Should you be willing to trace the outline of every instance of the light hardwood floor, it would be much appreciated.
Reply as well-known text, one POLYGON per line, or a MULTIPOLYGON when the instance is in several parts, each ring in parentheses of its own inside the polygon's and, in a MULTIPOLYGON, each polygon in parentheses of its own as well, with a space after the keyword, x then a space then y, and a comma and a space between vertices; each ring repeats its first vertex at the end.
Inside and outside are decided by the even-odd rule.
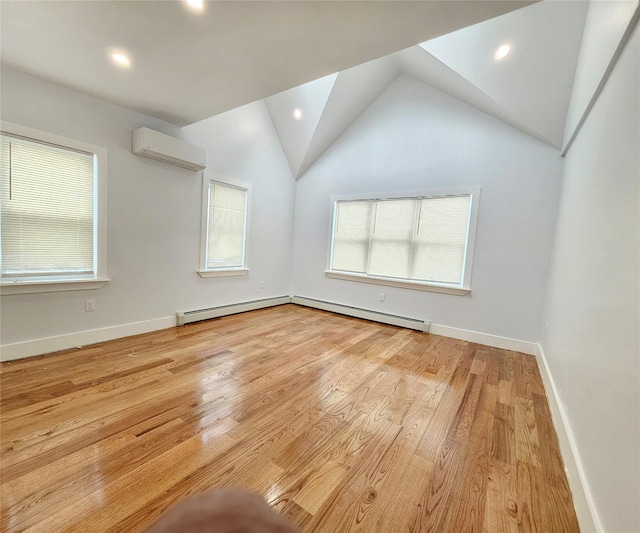
POLYGON ((143 530, 171 504, 190 494, 221 486, 241 486, 262 494, 272 506, 289 517, 303 532, 391 532, 420 531, 436 533, 578 532, 578 527, 541 380, 533 356, 373 323, 291 305, 286 305, 1 365, 1 491, 2 531, 83 532, 133 532, 143 530))

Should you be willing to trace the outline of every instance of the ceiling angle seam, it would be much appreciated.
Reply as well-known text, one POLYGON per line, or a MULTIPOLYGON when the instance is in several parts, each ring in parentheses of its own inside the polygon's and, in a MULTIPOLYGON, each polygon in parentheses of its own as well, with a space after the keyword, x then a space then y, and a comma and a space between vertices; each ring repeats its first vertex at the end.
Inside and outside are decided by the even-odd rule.
POLYGON ((603 90, 614 68, 637 26, 640 19, 640 3, 639 3, 603 75, 580 119, 573 131, 569 139, 561 152, 562 157, 566 156, 597 100, 600 94, 603 90))

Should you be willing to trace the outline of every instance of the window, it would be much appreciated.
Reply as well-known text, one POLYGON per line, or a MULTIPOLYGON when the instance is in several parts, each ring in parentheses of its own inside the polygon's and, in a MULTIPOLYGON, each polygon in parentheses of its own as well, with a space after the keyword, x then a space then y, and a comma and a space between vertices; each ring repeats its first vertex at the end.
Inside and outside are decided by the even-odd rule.
POLYGON ((102 220, 104 204, 97 199, 104 193, 100 189, 106 178, 102 172, 106 164, 106 154, 104 149, 20 126, 3 123, 0 138, 1 163, 0 168, 0 195, 1 277, 4 293, 97 288, 107 281, 103 276, 105 263, 102 220))
POLYGON ((461 294, 469 292, 471 257, 476 215, 477 192, 471 193, 448 195, 379 199, 339 200, 334 202, 333 228, 332 234, 330 263, 327 275, 333 277, 461 294))
POLYGON ((199 274, 203 277, 228 276, 246 274, 246 237, 248 202, 249 192, 246 188, 205 178, 205 197, 203 229, 203 264, 199 274))

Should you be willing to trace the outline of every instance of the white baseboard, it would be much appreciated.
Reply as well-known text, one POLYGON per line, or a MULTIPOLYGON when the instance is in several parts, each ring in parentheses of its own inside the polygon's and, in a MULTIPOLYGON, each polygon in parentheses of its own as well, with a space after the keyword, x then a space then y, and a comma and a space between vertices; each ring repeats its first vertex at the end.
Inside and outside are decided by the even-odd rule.
POLYGON ((292 303, 315 308, 364 319, 376 321, 423 331, 438 335, 464 340, 493 347, 512 350, 532 355, 538 354, 538 344, 494 335, 436 324, 421 320, 395 316, 364 309, 352 307, 300 296, 292 296, 292 303))
MULTIPOLYGON (((0 362, 24 358, 124 337, 176 326, 176 316, 156 319, 63 335, 38 339, 0 346, 0 362)), ((407 319, 363 309, 355 308, 294 295, 290 300, 294 303, 326 310, 360 318, 379 321, 420 330, 427 330, 431 333, 500 348, 512 350, 534 355, 538 353, 539 344, 457 328, 435 324, 415 319, 407 319)), ((284 296, 254 307, 259 308, 279 304, 286 303, 284 296)), ((225 306, 233 309, 220 310, 219 316, 233 312, 240 312, 239 308, 248 304, 242 303, 237 306, 225 306)), ((250 309, 242 307, 242 312, 250 309)))
POLYGON ((0 346, 0 361, 8 361, 30 357, 67 349, 149 332, 176 326, 176 316, 155 319, 97 329, 57 336, 37 339, 0 346))
POLYGON ((537 358, 539 367, 554 425, 558 438, 561 454, 564 462, 565 470, 568 479, 579 524, 581 533, 603 533, 604 531, 599 519, 578 451, 569 423, 546 359, 542 346, 538 344, 537 358))
POLYGON ((468 330, 431 323, 430 333, 434 334, 458 339, 503 349, 516 351, 532 355, 536 355, 538 346, 536 343, 509 338, 468 330))
MULTIPOLYGON (((182 325, 188 321, 178 313, 178 317, 173 316, 91 330, 3 345, 0 346, 0 362, 9 361, 51 353, 76 347, 88 345, 182 325)), ((281 297, 212 308, 201 314, 198 320, 218 317, 282 304, 290 302, 290 296, 281 297)))

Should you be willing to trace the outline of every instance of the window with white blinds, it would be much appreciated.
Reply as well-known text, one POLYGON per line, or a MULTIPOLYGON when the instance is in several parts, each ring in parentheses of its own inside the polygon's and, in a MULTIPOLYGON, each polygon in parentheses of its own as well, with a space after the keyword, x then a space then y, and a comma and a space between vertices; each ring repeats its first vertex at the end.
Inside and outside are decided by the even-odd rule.
POLYGON ((472 217, 473 194, 461 194, 448 196, 336 201, 334 207, 334 218, 329 272, 344 273, 365 277, 461 287, 465 284, 465 270, 472 217))
POLYGON ((247 189, 211 180, 208 189, 208 204, 206 242, 206 259, 205 270, 214 270, 245 269, 245 246, 248 194, 247 189))
POLYGON ((6 133, 0 135, 1 150, 0 181, 1 209, 0 224, 2 259, 1 273, 3 281, 20 280, 45 280, 91 278, 96 277, 96 198, 97 158, 95 154, 6 133))

